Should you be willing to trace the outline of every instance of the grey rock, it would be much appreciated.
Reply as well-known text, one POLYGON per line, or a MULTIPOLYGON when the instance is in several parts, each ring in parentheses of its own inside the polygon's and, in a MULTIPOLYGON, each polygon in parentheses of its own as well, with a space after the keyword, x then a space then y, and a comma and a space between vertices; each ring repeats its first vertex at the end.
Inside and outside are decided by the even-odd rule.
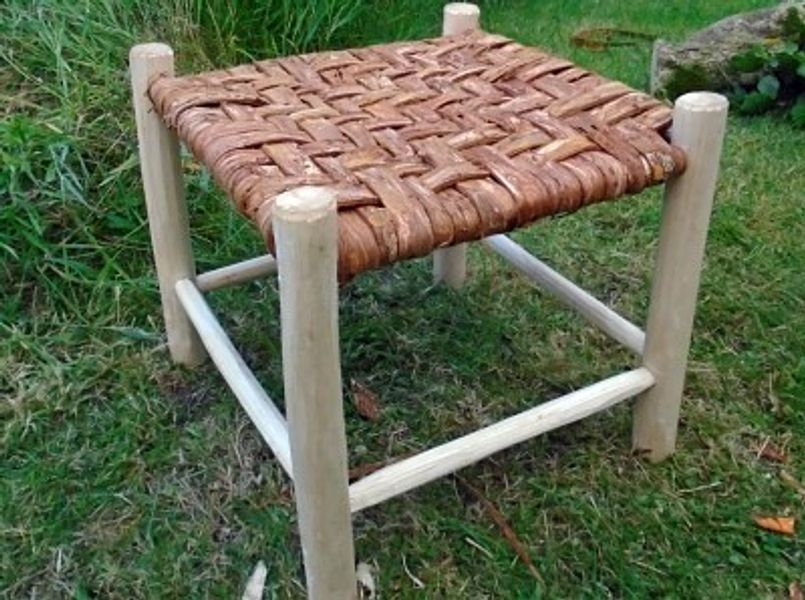
POLYGON ((690 80, 699 82, 703 88, 717 90, 723 88, 728 81, 728 63, 733 56, 763 42, 780 36, 783 19, 791 8, 799 12, 800 18, 805 19, 805 1, 783 2, 775 7, 734 15, 721 20, 710 26, 697 32, 682 43, 676 44, 658 38, 654 44, 651 66, 651 90, 653 94, 666 93, 668 84, 676 77, 682 76, 690 80))

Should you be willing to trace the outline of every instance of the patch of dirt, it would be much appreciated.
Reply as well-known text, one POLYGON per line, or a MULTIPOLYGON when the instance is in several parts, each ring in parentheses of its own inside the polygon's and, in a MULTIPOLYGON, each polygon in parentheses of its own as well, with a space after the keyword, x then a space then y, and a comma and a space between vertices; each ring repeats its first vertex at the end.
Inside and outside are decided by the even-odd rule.
POLYGON ((194 420, 205 413, 207 407, 211 404, 213 397, 207 384, 197 380, 192 383, 184 379, 181 373, 173 371, 157 373, 156 378, 157 386, 162 397, 169 400, 173 404, 175 412, 175 424, 180 427, 194 420))

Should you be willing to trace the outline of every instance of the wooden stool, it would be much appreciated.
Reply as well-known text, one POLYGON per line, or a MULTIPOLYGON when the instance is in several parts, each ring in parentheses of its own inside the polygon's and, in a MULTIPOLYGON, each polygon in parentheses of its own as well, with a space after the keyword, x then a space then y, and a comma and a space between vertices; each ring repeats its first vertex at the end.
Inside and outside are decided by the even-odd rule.
POLYGON ((648 96, 545 53, 478 30, 479 10, 472 4, 448 4, 444 10, 443 38, 283 58, 185 77, 174 77, 172 49, 162 44, 138 45, 131 50, 131 72, 144 188, 170 352, 176 362, 193 366, 210 356, 294 484, 309 596, 318 599, 353 598, 356 593, 351 513, 396 496, 530 438, 638 396, 634 414, 634 447, 656 462, 673 452, 701 266, 727 113, 727 99, 707 92, 679 97, 673 110, 648 96), (466 244, 479 239, 532 280, 641 357, 641 365, 384 468, 349 486, 338 337, 338 286, 363 271, 408 258, 434 254, 434 278, 458 288, 465 278, 466 244), (574 211, 590 203, 618 198, 667 181, 647 328, 643 331, 538 260, 503 234, 546 216, 574 211), (265 236, 270 254, 202 274, 195 274, 181 175, 178 138, 208 167, 240 211, 253 220, 265 236), (201 293, 279 272, 283 370, 287 423, 231 343, 201 293))

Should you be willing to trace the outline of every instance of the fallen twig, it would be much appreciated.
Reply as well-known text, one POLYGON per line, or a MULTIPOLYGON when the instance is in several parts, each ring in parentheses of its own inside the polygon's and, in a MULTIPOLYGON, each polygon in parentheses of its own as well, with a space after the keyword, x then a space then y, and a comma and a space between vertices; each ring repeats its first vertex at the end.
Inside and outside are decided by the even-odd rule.
POLYGON ((805 500, 805 487, 786 470, 780 470, 780 478, 788 485, 798 492, 799 495, 805 500))
POLYGON ((454 475, 455 479, 480 502, 486 512, 498 528, 506 541, 525 565, 533 576, 542 583, 545 583, 530 557, 526 548, 501 512, 497 508, 481 491, 459 475, 454 475))

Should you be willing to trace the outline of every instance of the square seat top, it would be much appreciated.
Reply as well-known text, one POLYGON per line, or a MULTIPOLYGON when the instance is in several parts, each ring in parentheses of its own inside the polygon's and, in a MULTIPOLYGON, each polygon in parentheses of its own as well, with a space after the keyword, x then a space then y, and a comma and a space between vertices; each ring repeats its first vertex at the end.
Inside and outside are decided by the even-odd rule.
POLYGON ((439 248, 522 227, 542 217, 574 211, 583 206, 637 192, 684 169, 684 153, 665 139, 673 115, 670 107, 651 96, 578 67, 568 61, 490 33, 474 32, 455 36, 280 58, 182 77, 160 76, 150 83, 149 94, 157 113, 209 170, 240 211, 255 222, 273 252, 272 209, 277 194, 303 185, 326 186, 336 191, 339 215, 339 276, 343 281, 367 269, 427 254, 439 248))

